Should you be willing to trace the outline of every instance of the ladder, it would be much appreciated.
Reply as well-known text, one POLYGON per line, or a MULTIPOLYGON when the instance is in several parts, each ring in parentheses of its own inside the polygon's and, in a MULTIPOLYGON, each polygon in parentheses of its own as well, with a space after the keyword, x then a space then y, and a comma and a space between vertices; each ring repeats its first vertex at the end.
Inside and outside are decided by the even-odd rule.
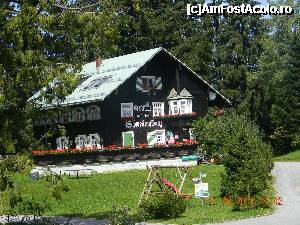
POLYGON ((150 172, 149 173, 142 192, 138 203, 138 206, 140 206, 140 204, 148 199, 149 195, 151 192, 152 187, 154 182, 157 181, 158 177, 157 175, 158 171, 158 167, 151 166, 150 168, 150 172))

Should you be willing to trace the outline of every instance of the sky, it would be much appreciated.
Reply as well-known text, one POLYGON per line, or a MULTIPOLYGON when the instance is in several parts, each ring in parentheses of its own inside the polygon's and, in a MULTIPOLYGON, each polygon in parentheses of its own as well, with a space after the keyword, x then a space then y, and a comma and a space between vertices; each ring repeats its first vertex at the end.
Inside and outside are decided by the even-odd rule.
POLYGON ((267 5, 268 3, 268 1, 266 0, 259 0, 260 4, 263 6, 267 5))

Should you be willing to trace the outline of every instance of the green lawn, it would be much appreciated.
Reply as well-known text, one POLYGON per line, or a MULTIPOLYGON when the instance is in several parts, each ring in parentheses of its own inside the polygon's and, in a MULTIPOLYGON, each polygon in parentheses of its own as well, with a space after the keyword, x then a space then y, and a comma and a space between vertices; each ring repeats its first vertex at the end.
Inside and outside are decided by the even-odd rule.
POLYGON ((297 150, 296 150, 287 154, 280 156, 274 158, 274 161, 292 162, 300 162, 300 149, 299 149, 297 150))
MULTIPOLYGON (((48 201, 52 209, 47 211, 46 215, 55 215, 74 216, 89 217, 104 218, 111 209, 114 202, 122 205, 126 205, 133 209, 135 209, 146 178, 148 173, 147 171, 131 171, 125 172, 94 175, 90 177, 77 178, 70 178, 64 177, 64 181, 69 187, 69 192, 65 193, 61 202, 58 202, 48 197, 49 193, 46 182, 40 180, 38 181, 31 180, 28 176, 19 175, 15 177, 16 183, 21 190, 22 195, 26 198, 33 198, 39 202, 48 201)), ((196 177, 199 172, 204 172, 208 175, 203 181, 209 183, 209 188, 210 196, 216 196, 218 201, 217 205, 209 205, 206 201, 204 204, 204 217, 202 217, 202 209, 200 199, 191 198, 188 202, 188 209, 181 218, 166 220, 156 220, 155 222, 173 223, 180 224, 189 224, 213 222, 236 219, 265 214, 269 213, 272 209, 261 209, 239 212, 232 211, 230 206, 223 205, 222 200, 219 196, 220 178, 220 174, 223 170, 223 166, 211 165, 204 165, 191 168, 192 177, 196 177)), ((175 178, 176 178, 174 170, 163 171, 163 176, 176 184, 175 178)), ((191 182, 186 182, 182 192, 189 193, 193 193, 194 187, 191 182)))

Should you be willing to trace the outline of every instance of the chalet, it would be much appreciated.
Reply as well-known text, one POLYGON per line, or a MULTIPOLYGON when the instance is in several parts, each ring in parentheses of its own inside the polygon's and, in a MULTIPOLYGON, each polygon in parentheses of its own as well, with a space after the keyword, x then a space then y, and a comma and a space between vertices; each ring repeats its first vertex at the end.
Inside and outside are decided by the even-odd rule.
MULTIPOLYGON (((104 60, 98 58, 93 62, 84 65, 81 73, 83 80, 77 87, 60 105, 63 111, 55 112, 55 106, 42 103, 45 114, 34 121, 35 130, 38 137, 42 136, 48 127, 55 124, 63 125, 66 130, 66 136, 59 136, 46 140, 48 147, 54 149, 93 147, 101 148, 108 145, 127 146, 135 146, 146 143, 150 145, 170 143, 194 138, 190 122, 197 117, 203 116, 208 112, 208 108, 213 106, 222 107, 230 104, 227 99, 184 64, 163 48, 153 49, 104 60)), ((37 92, 33 99, 39 94, 37 92)))

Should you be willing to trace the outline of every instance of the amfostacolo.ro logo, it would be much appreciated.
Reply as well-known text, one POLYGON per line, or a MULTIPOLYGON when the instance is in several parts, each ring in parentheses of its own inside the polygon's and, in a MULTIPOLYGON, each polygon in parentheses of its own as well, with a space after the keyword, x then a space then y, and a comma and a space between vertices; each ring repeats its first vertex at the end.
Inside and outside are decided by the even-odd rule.
POLYGON ((195 5, 191 4, 187 4, 187 15, 190 16, 202 16, 207 14, 210 15, 222 15, 227 14, 231 15, 235 14, 240 15, 291 15, 295 12, 291 6, 272 6, 268 5, 264 6, 256 5, 245 4, 237 5, 227 5, 223 4, 219 5, 199 4, 195 5))

